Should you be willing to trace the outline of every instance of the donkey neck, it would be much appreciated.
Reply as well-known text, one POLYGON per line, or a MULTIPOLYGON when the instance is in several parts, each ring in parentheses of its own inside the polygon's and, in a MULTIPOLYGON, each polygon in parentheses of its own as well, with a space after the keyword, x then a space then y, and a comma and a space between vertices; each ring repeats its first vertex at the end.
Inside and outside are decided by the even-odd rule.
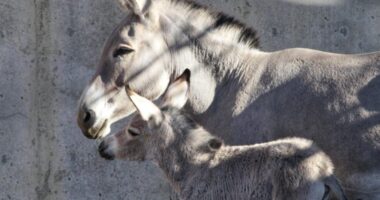
POLYGON ((158 149, 154 158, 155 162, 163 172, 168 180, 175 191, 179 194, 184 191, 191 177, 195 175, 194 173, 198 171, 196 166, 187 160, 184 154, 183 154, 178 150, 158 149))
MULTIPOLYGON (((234 89, 233 87, 241 84, 248 78, 247 76, 254 65, 253 61, 257 61, 256 57, 260 57, 261 52, 236 38, 239 33, 240 29, 217 27, 215 26, 217 18, 208 11, 204 9, 192 10, 187 10, 190 8, 182 8, 177 4, 168 4, 172 6, 166 13, 161 16, 161 24, 164 29, 164 37, 171 52, 171 57, 170 70, 173 78, 179 75, 184 69, 189 68, 192 72, 190 95, 188 104, 190 108, 195 114, 204 113, 210 106, 213 102, 216 93, 221 89, 225 90, 234 89), (221 85, 225 88, 216 87, 221 85)), ((226 96, 226 98, 235 98, 232 96, 226 96)))
POLYGON ((163 128, 166 130, 171 129, 174 131, 163 131, 159 134, 156 134, 154 138, 152 138, 152 144, 153 148, 151 154, 154 161, 164 173, 177 193, 184 191, 191 181, 193 177, 197 176, 200 172, 205 171, 200 168, 209 167, 210 161, 214 158, 214 153, 210 152, 204 152, 204 143, 206 143, 211 136, 203 128, 196 125, 196 128, 192 128, 186 122, 173 127, 174 126, 163 128))

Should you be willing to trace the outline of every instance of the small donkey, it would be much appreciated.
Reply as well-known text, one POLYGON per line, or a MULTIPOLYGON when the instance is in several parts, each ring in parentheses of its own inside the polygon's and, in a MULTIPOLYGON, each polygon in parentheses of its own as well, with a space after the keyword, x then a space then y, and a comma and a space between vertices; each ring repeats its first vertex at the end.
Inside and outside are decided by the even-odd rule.
POLYGON ((190 71, 186 71, 169 87, 163 100, 163 105, 160 110, 153 102, 140 96, 127 87, 126 88, 129 97, 139 112, 132 120, 129 126, 120 132, 106 137, 99 147, 100 155, 107 159, 152 160, 162 169, 174 189, 182 199, 211 199, 215 200, 230 199, 258 199, 263 200, 278 199, 301 200, 342 199, 346 198, 338 182, 333 175, 333 165, 328 156, 319 149, 309 140, 298 138, 289 138, 260 144, 244 146, 225 146, 222 141, 205 130, 180 109, 186 104, 189 85, 190 71))

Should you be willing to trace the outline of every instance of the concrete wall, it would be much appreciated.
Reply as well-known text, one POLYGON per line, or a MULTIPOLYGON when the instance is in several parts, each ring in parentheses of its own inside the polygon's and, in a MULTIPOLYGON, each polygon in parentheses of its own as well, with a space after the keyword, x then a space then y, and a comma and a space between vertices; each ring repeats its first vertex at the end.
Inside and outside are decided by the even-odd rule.
MULTIPOLYGON (((32 1, 22 0, 1 0, 0 5, 0 155, 0 199, 169 199, 170 189, 155 166, 149 164, 115 161, 109 163, 98 156, 96 142, 85 139, 76 125, 75 118, 77 101, 83 88, 93 73, 101 52, 102 44, 123 15, 115 0, 36 0, 32 1)), ((359 53, 380 50, 380 1, 376 0, 206 0, 202 2, 239 18, 257 29, 261 39, 262 48, 269 51, 293 47, 306 47, 329 51, 347 53, 359 53)), ((115 126, 120 127, 121 123, 115 126)))

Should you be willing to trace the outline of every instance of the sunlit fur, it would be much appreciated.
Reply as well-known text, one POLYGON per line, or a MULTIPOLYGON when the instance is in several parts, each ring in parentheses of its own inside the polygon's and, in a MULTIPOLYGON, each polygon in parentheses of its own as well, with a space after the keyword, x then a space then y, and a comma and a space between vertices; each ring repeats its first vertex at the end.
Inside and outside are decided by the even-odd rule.
POLYGON ((103 50, 97 72, 82 96, 79 107, 79 120, 83 107, 88 107, 96 113, 96 122, 93 127, 81 130, 94 138, 105 121, 107 126, 97 135, 104 136, 108 134, 112 123, 131 114, 135 109, 121 88, 127 83, 141 95, 150 99, 156 99, 164 93, 170 81, 187 67, 193 72, 190 97, 187 107, 196 120, 206 129, 216 134, 229 144, 253 144, 285 137, 297 136, 311 139, 332 158, 336 166, 336 174, 350 190, 351 198, 374 199, 379 198, 380 192, 372 188, 380 188, 380 159, 380 145, 379 138, 380 130, 379 115, 380 107, 378 94, 380 90, 379 77, 380 53, 354 55, 336 54, 301 48, 289 49, 273 52, 261 52, 257 46, 257 37, 246 27, 229 18, 191 2, 178 0, 155 0, 146 9, 142 17, 128 10, 125 18, 109 37, 103 50), (121 45, 128 45, 135 50, 129 54, 113 58, 112 54, 121 45), (362 184, 355 184, 358 180, 362 184))
POLYGON ((226 145, 216 149, 210 147, 209 141, 217 139, 196 123, 188 116, 178 109, 168 107, 163 109, 164 119, 158 128, 149 128, 148 124, 138 115, 134 117, 130 125, 120 132, 105 138, 104 143, 106 147, 102 153, 115 155, 118 159, 139 160, 150 160, 157 164, 162 169, 168 180, 181 199, 196 200, 258 199, 262 200, 279 199, 300 200, 345 199, 342 189, 333 174, 333 165, 327 155, 320 150, 309 140, 298 138, 288 138, 271 142, 244 146, 230 146, 226 145), (127 129, 132 129, 138 132, 139 136, 132 136, 127 129))

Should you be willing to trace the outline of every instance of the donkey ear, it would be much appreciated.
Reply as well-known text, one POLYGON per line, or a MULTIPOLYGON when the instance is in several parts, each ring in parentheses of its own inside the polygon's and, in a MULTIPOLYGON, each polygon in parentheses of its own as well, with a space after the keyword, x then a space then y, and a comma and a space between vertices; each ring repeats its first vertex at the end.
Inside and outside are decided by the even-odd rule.
POLYGON ((130 89, 131 88, 127 85, 125 88, 128 96, 138 111, 141 116, 143 120, 149 122, 149 124, 153 124, 155 126, 159 126, 163 120, 163 116, 160 109, 152 102, 149 100, 139 95, 130 89))
POLYGON ((129 10, 136 14, 141 16, 142 15, 146 14, 150 9, 153 0, 118 0, 119 2, 119 3, 123 9, 129 10))
POLYGON ((163 99, 163 106, 168 106, 175 107, 179 109, 181 109, 186 103, 188 99, 188 93, 190 85, 190 79, 191 73, 189 69, 187 69, 171 84, 170 84, 165 95, 163 99))

